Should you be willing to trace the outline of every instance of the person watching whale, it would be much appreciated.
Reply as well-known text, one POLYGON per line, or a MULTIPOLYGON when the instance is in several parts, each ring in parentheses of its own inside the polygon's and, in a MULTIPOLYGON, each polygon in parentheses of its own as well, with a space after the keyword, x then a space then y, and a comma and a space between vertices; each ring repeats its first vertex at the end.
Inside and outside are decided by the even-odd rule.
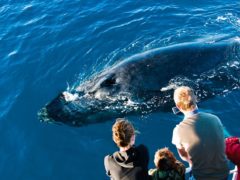
POLYGON ((173 131, 172 142, 176 147, 181 158, 183 160, 188 162, 192 169, 192 175, 191 179, 204 180, 218 180, 227 179, 229 170, 228 168, 227 161, 224 151, 225 147, 224 138, 223 126, 220 120, 217 116, 199 111, 197 105, 197 99, 192 89, 186 86, 182 86, 175 89, 174 94, 174 101, 177 107, 184 115, 184 119, 175 127, 173 131))
POLYGON ((112 134, 113 140, 119 148, 119 151, 117 151, 111 155, 105 156, 104 161, 104 165, 106 170, 106 174, 113 180, 148 180, 148 168, 149 156, 148 149, 143 145, 135 146, 135 130, 132 124, 127 120, 122 118, 118 118, 112 128, 112 134))
POLYGON ((185 178, 185 168, 184 164, 177 160, 173 153, 167 147, 159 149, 155 152, 154 161, 156 168, 152 169, 149 170, 149 174, 151 178, 151 180, 184 180, 185 178))

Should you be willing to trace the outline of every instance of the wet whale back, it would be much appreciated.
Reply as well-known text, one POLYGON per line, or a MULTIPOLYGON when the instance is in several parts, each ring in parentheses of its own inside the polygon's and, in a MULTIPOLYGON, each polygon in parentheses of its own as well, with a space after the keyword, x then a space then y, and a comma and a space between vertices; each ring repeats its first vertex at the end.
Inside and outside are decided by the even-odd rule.
POLYGON ((235 54, 231 54, 231 50, 235 47, 236 43, 229 44, 227 43, 209 44, 195 43, 185 43, 183 44, 170 46, 170 47, 154 49, 131 57, 118 64, 113 68, 115 72, 119 77, 123 76, 125 83, 130 86, 134 89, 145 90, 158 90, 167 83, 172 78, 179 75, 191 77, 196 74, 200 74, 223 64, 232 59, 235 54))

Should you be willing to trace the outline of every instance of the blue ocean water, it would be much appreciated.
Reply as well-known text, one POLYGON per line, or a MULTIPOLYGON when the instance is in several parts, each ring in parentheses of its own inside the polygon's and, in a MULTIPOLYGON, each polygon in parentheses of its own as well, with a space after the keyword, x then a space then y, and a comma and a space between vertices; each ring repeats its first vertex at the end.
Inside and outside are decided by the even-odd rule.
MULTIPOLYGON (((179 2, 170 0, 162 1, 136 1, 126 0, 121 2, 109 1, 55 0, 51 1, 28 0, 22 1, 9 0, 0 2, 0 70, 1 76, 0 83, 1 87, 0 100, 0 179, 35 179, 54 179, 58 180, 73 179, 108 179, 105 174, 103 163, 103 159, 106 154, 113 152, 117 149, 111 138, 111 128, 113 121, 77 128, 50 124, 40 123, 37 117, 38 110, 60 92, 80 82, 103 69, 132 55, 152 49, 183 42, 212 41, 217 38, 231 38, 240 42, 240 2, 236 0, 230 1, 217 0, 209 1, 184 0, 179 2)), ((159 148, 167 146, 176 153, 175 147, 171 143, 172 129, 182 119, 170 113, 159 112, 140 117, 136 116, 129 117, 141 134, 137 136, 137 144, 142 143, 146 144, 149 148, 151 159, 149 167, 153 167, 153 154, 159 148)), ((223 96, 218 96, 203 102, 198 106, 205 111, 212 112, 220 117, 224 125, 232 135, 240 136, 240 92, 237 88, 223 96)))

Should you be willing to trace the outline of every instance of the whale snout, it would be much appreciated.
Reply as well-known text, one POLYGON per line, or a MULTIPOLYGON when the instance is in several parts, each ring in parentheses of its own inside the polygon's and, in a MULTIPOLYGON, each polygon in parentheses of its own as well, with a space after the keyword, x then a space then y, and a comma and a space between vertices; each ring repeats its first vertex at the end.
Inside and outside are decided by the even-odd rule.
POLYGON ((38 117, 40 121, 40 122, 53 123, 54 121, 49 115, 46 107, 43 107, 38 113, 38 117))
POLYGON ((38 117, 41 122, 54 123, 65 123, 66 120, 66 123, 69 119, 68 118, 67 105, 70 101, 72 97, 66 95, 63 91, 63 93, 61 93, 49 103, 38 112, 38 117), (67 96, 67 98, 65 97, 67 96))
POLYGON ((38 117, 40 121, 40 122, 55 123, 56 123, 56 119, 57 119, 61 116, 57 117, 57 114, 54 113, 58 113, 60 112, 62 108, 65 103, 65 98, 63 93, 60 93, 55 99, 44 107, 40 109, 38 113, 38 117))
POLYGON ((96 106, 95 105, 95 99, 91 98, 91 96, 87 95, 83 96, 75 92, 73 93, 65 91, 61 93, 49 103, 38 112, 38 117, 41 123, 42 122, 51 123, 62 124, 66 124, 72 126, 81 126, 84 124, 96 123, 94 112, 97 113, 98 111, 96 106))

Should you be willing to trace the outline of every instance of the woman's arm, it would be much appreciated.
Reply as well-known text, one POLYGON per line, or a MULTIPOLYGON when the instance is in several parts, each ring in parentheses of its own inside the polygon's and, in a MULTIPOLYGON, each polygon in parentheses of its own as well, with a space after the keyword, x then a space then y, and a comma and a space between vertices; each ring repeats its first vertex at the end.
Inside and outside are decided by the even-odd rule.
POLYGON ((106 175, 110 177, 111 177, 110 171, 109 168, 109 155, 108 155, 106 156, 105 156, 104 160, 104 164, 106 172, 106 175))

